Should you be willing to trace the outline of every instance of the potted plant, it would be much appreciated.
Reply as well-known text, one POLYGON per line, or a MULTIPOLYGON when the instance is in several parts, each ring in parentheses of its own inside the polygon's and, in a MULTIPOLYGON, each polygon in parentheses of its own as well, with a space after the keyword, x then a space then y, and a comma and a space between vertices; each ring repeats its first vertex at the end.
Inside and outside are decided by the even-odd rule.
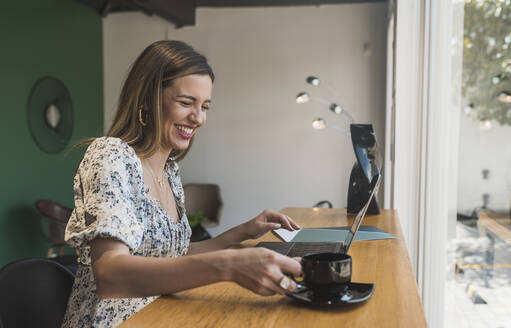
POLYGON ((204 215, 202 211, 198 211, 198 212, 191 214, 187 215, 189 224, 192 229, 191 242, 194 242, 209 239, 211 238, 211 236, 207 231, 207 230, 200 224, 208 220, 208 218, 204 215))

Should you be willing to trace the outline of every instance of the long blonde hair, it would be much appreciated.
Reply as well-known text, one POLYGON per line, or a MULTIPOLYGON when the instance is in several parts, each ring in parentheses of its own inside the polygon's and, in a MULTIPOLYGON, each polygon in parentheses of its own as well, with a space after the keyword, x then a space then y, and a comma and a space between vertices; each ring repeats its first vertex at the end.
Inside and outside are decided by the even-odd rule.
MULTIPOLYGON (((117 111, 112 125, 106 136, 119 138, 134 148, 138 156, 142 158, 147 158, 156 152, 160 145, 162 134, 162 101, 164 89, 170 86, 175 79, 192 74, 209 75, 214 82, 214 74, 205 57, 197 52, 189 45, 181 41, 162 40, 152 43, 138 57, 133 64, 125 81, 119 97, 117 111), (145 126, 138 120, 140 115, 145 126)), ((193 136, 186 150, 172 150, 169 157, 176 161, 181 160, 188 152, 193 142, 193 136)), ((89 139, 84 142, 89 144, 93 139, 89 139)))

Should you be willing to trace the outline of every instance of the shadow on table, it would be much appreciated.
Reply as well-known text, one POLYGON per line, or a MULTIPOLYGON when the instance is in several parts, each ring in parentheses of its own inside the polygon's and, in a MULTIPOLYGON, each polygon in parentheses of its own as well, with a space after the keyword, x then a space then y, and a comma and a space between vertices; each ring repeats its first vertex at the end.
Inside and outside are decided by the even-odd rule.
POLYGON ((363 306, 372 300, 360 303, 338 305, 334 307, 314 306, 302 303, 285 296, 276 296, 266 297, 253 295, 253 298, 241 298, 235 295, 229 296, 222 295, 220 296, 204 294, 202 295, 198 295, 179 293, 174 295, 165 295, 160 298, 166 301, 171 301, 188 302, 190 306, 196 303, 207 303, 209 310, 213 310, 212 308, 217 307, 224 310, 226 306, 230 306, 238 308, 243 307, 254 309, 267 310, 275 310, 276 307, 289 308, 298 308, 326 312, 334 312, 336 313, 353 311, 363 306), (279 300, 275 301, 275 298, 280 298, 279 300))

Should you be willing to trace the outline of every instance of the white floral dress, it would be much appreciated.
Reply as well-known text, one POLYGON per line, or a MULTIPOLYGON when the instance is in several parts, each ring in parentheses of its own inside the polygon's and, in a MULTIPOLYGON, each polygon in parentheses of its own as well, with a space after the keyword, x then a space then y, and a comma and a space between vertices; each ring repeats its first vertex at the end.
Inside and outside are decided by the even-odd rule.
POLYGON ((179 222, 174 222, 158 201, 148 194, 149 190, 144 183, 141 163, 133 148, 118 138, 102 137, 96 139, 88 148, 74 178, 74 194, 75 208, 66 228, 65 238, 68 244, 77 250, 79 265, 62 327, 113 327, 117 326, 157 298, 157 296, 137 298, 100 299, 97 294, 91 263, 89 242, 98 237, 112 238, 121 241, 127 245, 132 255, 150 257, 176 257, 185 255, 188 251, 191 232, 186 216, 184 204, 184 194, 178 171, 177 163, 169 161, 165 167, 176 201, 178 212, 182 213, 179 222))

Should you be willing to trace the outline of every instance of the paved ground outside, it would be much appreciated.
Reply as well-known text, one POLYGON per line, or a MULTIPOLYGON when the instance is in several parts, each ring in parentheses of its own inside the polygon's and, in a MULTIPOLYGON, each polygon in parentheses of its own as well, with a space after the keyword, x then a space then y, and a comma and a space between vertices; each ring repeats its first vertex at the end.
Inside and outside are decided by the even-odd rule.
POLYGON ((449 242, 448 247, 448 253, 447 276, 445 290, 445 328, 463 328, 467 327, 474 328, 511 328, 511 246, 494 235, 477 227, 467 227, 458 222, 456 239, 449 242))

